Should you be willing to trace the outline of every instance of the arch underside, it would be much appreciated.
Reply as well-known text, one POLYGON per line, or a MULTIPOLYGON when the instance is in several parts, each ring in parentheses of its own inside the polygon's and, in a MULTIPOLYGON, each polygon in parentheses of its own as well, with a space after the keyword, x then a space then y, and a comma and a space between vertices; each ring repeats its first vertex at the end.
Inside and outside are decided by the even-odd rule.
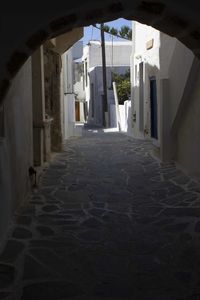
POLYGON ((171 1, 167 0, 157 1, 138 1, 140 0, 130 1, 125 0, 119 1, 94 1, 88 0, 83 2, 79 1, 69 3, 66 1, 64 7, 60 6, 51 8, 48 2, 44 0, 43 5, 47 2, 46 9, 29 8, 15 11, 5 10, 1 10, 1 19, 2 53, 0 61, 0 66, 1 70, 0 77, 0 102, 4 99, 13 78, 24 63, 33 52, 48 39, 59 35, 69 31, 75 28, 113 20, 122 17, 131 20, 135 20, 153 27, 178 39, 190 49, 191 49, 196 56, 200 58, 200 20, 198 13, 200 10, 195 0, 189 1, 171 1), (9 17, 10 23, 8 21, 9 17))

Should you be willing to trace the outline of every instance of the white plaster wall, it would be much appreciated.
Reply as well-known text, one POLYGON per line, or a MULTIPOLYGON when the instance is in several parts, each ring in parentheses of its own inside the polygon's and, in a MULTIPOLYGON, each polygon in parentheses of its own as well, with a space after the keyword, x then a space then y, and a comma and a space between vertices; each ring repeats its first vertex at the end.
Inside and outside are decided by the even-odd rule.
POLYGON ((75 97, 74 93, 73 76, 73 47, 66 52, 65 53, 62 58, 63 64, 63 91, 64 95, 63 102, 64 100, 63 107, 63 120, 64 128, 63 133, 64 131, 64 139, 68 139, 70 137, 74 135, 75 121, 75 97))
POLYGON ((174 52, 177 44, 177 39, 160 32, 160 48, 159 52, 160 60, 160 78, 163 79, 164 79, 169 77, 169 70, 174 52))
POLYGON ((194 58, 194 54, 187 48, 181 43, 177 40, 176 39, 176 43, 175 47, 169 68, 168 74, 169 82, 169 88, 170 92, 169 96, 170 114, 170 122, 171 126, 174 120, 180 103, 183 95, 184 90, 188 77, 192 64, 194 58))
POLYGON ((83 89, 83 82, 82 80, 77 82, 74 84, 74 93, 76 94, 76 98, 80 101, 84 101, 85 99, 85 91, 83 89))
POLYGON ((200 160, 199 156, 200 150, 200 123, 199 119, 200 113, 200 71, 197 77, 195 83, 194 81, 193 91, 191 94, 189 101, 189 105, 188 105, 181 123, 180 126, 177 137, 177 150, 176 159, 180 165, 190 173, 195 176, 200 177, 200 160))
POLYGON ((150 86, 149 81, 150 77, 155 77, 157 84, 158 120, 158 145, 160 144, 161 138, 161 132, 160 130, 162 121, 160 112, 161 108, 161 96, 160 83, 161 79, 169 78, 169 116, 166 118, 170 120, 168 126, 172 126, 172 123, 175 117, 183 95, 184 90, 192 63, 194 57, 191 51, 188 49, 176 39, 164 34, 149 26, 137 22, 133 22, 134 42, 133 50, 134 58, 132 61, 133 67, 132 66, 133 71, 132 80, 133 91, 132 95, 133 99, 133 112, 136 112, 136 122, 133 123, 133 134, 135 137, 142 138, 146 137, 150 138, 151 134, 150 115, 150 86), (139 103, 139 66, 140 62, 144 62, 144 126, 145 132, 141 132, 139 129, 140 118, 139 103), (154 45, 152 49, 148 50, 146 48, 146 42, 154 38, 154 45))
MULTIPOLYGON (((113 42, 113 47, 111 42, 106 42, 105 44, 106 60, 106 65, 109 66, 129 66, 130 64, 130 57, 132 49, 132 43, 128 41, 129 42, 124 41, 126 42, 113 42)), ((96 41, 90 41, 90 45, 88 47, 88 45, 84 47, 84 51, 83 60, 86 59, 88 60, 88 68, 90 68, 98 66, 102 66, 102 50, 100 41, 94 42, 96 41)))
POLYGON ((126 119, 125 124, 125 131, 127 134, 131 134, 132 125, 131 120, 131 115, 132 111, 131 106, 131 102, 132 101, 128 100, 124 102, 125 110, 125 121, 126 119))
POLYGON ((110 127, 113 128, 117 128, 117 121, 116 110, 116 106, 115 104, 111 104, 110 107, 110 116, 109 114, 110 118, 110 127))
MULTIPOLYGON (((103 91, 102 70, 102 54, 101 45, 100 41, 90 41, 89 45, 86 45, 84 48, 82 60, 83 62, 87 61, 87 65, 88 69, 87 72, 89 76, 84 72, 84 76, 87 76, 88 80, 88 84, 85 88, 85 99, 87 103, 88 109, 88 122, 99 126, 103 126, 102 100, 103 91), (94 84, 94 102, 95 100, 94 109, 94 117, 92 117, 91 102, 91 84, 94 84)), ((114 103, 114 98, 113 91, 109 90, 112 84, 111 81, 111 73, 112 71, 119 74, 124 74, 126 70, 130 67, 130 57, 132 49, 132 42, 114 42, 112 47, 112 42, 106 42, 106 55, 107 75, 108 97, 108 108, 109 110, 110 104, 114 103)))
POLYGON ((83 55, 83 41, 79 41, 75 43, 72 47, 72 52, 73 60, 75 60, 80 59, 83 55))
POLYGON ((64 122, 65 130, 65 139, 67 139, 72 136, 74 135, 75 121, 75 98, 73 94, 69 94, 64 96, 64 105, 65 123, 64 122))
POLYGON ((84 111, 84 102, 80 102, 80 122, 85 122, 84 111))
MULTIPOLYGON (((129 133, 130 128, 131 124, 130 122, 131 106, 131 102, 132 101, 128 100, 124 102, 124 105, 119 105, 119 117, 120 127, 121 131, 128 133, 129 133)), ((115 104, 111 104, 110 107, 110 122, 111 128, 117 128, 117 121, 116 110, 116 106, 115 104)))
MULTIPOLYGON (((103 93, 102 68, 101 66, 97 66, 94 68, 89 69, 89 79, 88 86, 86 89, 86 101, 88 102, 89 112, 88 122, 96 125, 101 126, 103 125, 102 98, 103 93), (91 94, 90 87, 93 82, 94 86, 94 116, 92 119, 91 100, 91 94)), ((115 103, 113 90, 111 89, 112 87, 112 75, 111 77, 112 72, 116 73, 117 74, 123 74, 127 71, 129 67, 125 66, 118 66, 120 67, 115 66, 112 68, 108 66, 106 69, 107 81, 107 89, 108 109, 109 111, 110 105, 115 103)))
MULTIPOLYGON (((150 88, 149 83, 150 77, 155 77, 157 81, 157 99, 159 103, 159 82, 158 78, 160 69, 160 32, 157 30, 151 27, 137 22, 133 22, 134 36, 133 54, 133 58, 132 65, 133 63, 132 71, 133 69, 132 81, 133 113, 137 114, 136 115, 136 120, 133 124, 133 129, 129 131, 130 135, 133 130, 133 135, 138 138, 150 137, 150 88), (144 95, 143 115, 144 119, 143 128, 148 130, 146 135, 144 131, 140 131, 140 116, 139 89, 139 65, 143 62, 143 73, 144 95), (154 39, 153 48, 148 50, 146 48, 146 43, 153 39, 154 39)), ((159 121, 159 114, 158 116, 158 123, 159 121)), ((131 120, 128 121, 131 123, 131 120)))
POLYGON ((65 53, 66 57, 66 63, 65 67, 66 67, 65 77, 64 79, 66 83, 65 87, 65 91, 63 92, 68 93, 73 93, 73 61, 72 48, 71 48, 65 53))
POLYGON ((32 82, 31 59, 29 59, 17 74, 7 95, 5 103, 5 137, 1 139, 0 148, 0 225, 0 238, 4 235, 12 212, 16 209, 18 205, 24 201, 27 197, 30 187, 28 172, 29 167, 33 164, 33 155, 32 151, 33 147, 32 134, 32 82))
POLYGON ((137 22, 134 22, 135 26, 135 56, 140 55, 142 55, 142 58, 146 60, 150 65, 155 66, 159 69, 160 65, 159 55, 160 43, 160 32, 150 26, 145 25, 137 22), (152 49, 148 50, 146 50, 146 44, 150 39, 154 39, 154 45, 152 49))
POLYGON ((127 127, 126 123, 125 110, 125 105, 119 105, 119 109, 120 123, 120 128, 122 132, 126 132, 126 127, 127 127))

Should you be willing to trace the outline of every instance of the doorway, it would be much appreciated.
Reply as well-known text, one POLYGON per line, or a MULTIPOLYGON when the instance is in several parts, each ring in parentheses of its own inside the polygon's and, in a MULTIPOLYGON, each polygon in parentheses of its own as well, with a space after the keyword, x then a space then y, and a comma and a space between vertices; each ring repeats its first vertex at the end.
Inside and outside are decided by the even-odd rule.
POLYGON ((80 104, 77 100, 75 103, 75 117, 77 122, 80 122, 80 104))
POLYGON ((142 61, 139 65, 139 117, 140 115, 139 122, 139 129, 142 133, 144 130, 144 70, 144 65, 142 61))
POLYGON ((157 90, 156 79, 157 78, 154 77, 150 78, 150 100, 151 118, 151 137, 155 139, 158 139, 158 124, 157 107, 157 90))

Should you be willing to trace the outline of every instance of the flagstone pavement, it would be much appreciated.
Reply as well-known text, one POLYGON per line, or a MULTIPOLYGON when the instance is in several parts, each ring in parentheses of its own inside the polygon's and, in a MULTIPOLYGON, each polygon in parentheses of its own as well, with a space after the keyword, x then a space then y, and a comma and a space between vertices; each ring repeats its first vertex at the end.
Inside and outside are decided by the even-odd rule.
POLYGON ((200 184, 177 168, 174 163, 162 164, 152 156, 152 147, 149 141, 136 140, 119 133, 100 130, 86 129, 83 137, 68 140, 62 153, 58 154, 46 169, 37 190, 34 190, 26 204, 16 212, 11 223, 5 247, 0 255, 0 299, 9 300, 37 300, 94 299, 171 300, 200 300, 200 184))

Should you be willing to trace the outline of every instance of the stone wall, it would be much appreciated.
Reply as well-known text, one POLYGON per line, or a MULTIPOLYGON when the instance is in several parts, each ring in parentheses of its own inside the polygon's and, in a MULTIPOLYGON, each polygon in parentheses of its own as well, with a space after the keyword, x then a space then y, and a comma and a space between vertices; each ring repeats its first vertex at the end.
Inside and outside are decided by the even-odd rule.
POLYGON ((61 82, 61 58, 59 54, 53 51, 46 46, 44 46, 44 67, 45 89, 45 111, 48 116, 52 117, 53 121, 51 127, 51 147, 52 151, 56 152, 61 151, 62 147, 62 140, 61 119, 61 111, 60 100, 61 96, 60 94, 61 88, 60 90, 61 82))

